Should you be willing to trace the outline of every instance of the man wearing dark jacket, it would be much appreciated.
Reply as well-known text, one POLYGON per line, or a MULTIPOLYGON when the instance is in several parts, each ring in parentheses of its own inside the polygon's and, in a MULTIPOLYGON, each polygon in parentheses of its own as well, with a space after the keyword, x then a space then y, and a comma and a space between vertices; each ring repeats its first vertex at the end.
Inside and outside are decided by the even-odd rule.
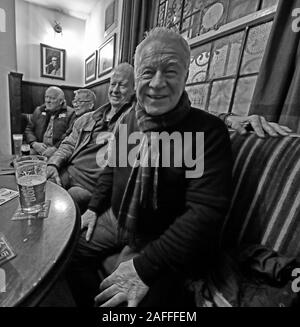
POLYGON ((191 107, 185 88, 190 62, 190 50, 188 44, 179 34, 165 28, 155 28, 136 49, 135 60, 136 93, 137 101, 121 120, 115 135, 115 143, 112 143, 108 164, 101 174, 89 205, 89 210, 81 217, 87 228, 87 233, 81 237, 69 269, 68 278, 74 297, 79 305, 94 305, 94 299, 97 306, 116 306, 123 305, 132 306, 187 305, 191 304, 190 299, 184 291, 184 282, 195 274, 204 276, 217 248, 220 230, 230 202, 232 161, 230 141, 226 127, 219 118, 191 107), (116 268, 100 285, 97 269, 101 261, 111 254, 121 252, 122 258, 116 268), (168 137, 175 142, 167 142, 168 137))
POLYGON ((26 128, 24 133, 26 141, 31 147, 31 154, 37 154, 44 155, 49 158, 57 149, 64 137, 67 130, 75 118, 75 114, 74 110, 66 105, 65 97, 63 92, 59 87, 51 86, 45 91, 45 104, 36 108, 29 123, 26 128))

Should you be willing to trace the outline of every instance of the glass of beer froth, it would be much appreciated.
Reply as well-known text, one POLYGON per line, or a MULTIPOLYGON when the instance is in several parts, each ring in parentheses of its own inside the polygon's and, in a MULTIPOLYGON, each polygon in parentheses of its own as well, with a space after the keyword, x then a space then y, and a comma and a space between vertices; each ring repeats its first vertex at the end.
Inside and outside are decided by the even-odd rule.
POLYGON ((14 153, 17 157, 21 155, 21 147, 23 140, 23 135, 21 134, 13 134, 14 153))
POLYGON ((45 201, 46 178, 47 162, 47 158, 44 156, 34 155, 29 156, 25 156, 19 157, 14 160, 14 165, 16 173, 16 178, 19 190, 20 202, 21 208, 23 212, 28 214, 37 213, 41 210, 45 201))

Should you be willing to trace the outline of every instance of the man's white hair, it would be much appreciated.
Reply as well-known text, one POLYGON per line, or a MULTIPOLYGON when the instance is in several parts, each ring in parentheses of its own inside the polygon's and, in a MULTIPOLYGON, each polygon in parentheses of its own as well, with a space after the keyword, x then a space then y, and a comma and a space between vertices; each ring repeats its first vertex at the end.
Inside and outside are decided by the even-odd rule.
POLYGON ((60 100, 65 100, 65 95, 62 89, 56 86, 51 86, 46 90, 55 90, 58 96, 57 98, 62 99, 60 100))
POLYGON ((178 51, 183 60, 183 63, 186 70, 188 70, 190 65, 190 61, 191 53, 190 48, 187 42, 180 34, 173 30, 165 27, 157 27, 147 32, 144 39, 136 48, 134 60, 135 74, 137 70, 140 63, 141 52, 146 45, 152 41, 162 40, 164 42, 167 40, 174 41, 178 46, 178 51))
POLYGON ((82 88, 82 89, 75 90, 74 93, 75 95, 79 95, 82 94, 85 98, 85 100, 92 101, 94 103, 96 100, 96 96, 94 92, 89 89, 82 88))
POLYGON ((125 74, 125 75, 128 79, 131 84, 134 85, 134 71, 133 66, 126 62, 124 62, 119 64, 113 69, 112 76, 115 74, 121 73, 125 74))

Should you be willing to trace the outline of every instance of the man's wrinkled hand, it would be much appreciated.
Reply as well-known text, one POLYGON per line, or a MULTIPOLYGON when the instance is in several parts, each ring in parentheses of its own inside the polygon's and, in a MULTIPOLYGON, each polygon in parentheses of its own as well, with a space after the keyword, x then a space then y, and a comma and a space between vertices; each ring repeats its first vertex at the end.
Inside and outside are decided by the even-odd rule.
POLYGON ((47 157, 48 158, 49 158, 56 152, 57 148, 55 147, 48 147, 42 154, 42 155, 47 157))
POLYGON ((247 117, 235 116, 233 115, 226 118, 227 123, 229 127, 237 131, 241 134, 247 134, 246 126, 250 124, 257 136, 261 137, 265 137, 265 133, 273 137, 282 136, 286 136, 293 131, 286 126, 283 126, 273 122, 268 122, 263 116, 255 115, 245 116, 247 117))
POLYGON ((48 166, 47 169, 47 179, 52 179, 50 180, 56 181, 54 182, 60 186, 62 186, 61 180, 59 174, 59 173, 56 167, 54 166, 48 166))
POLYGON ((37 153, 41 155, 47 148, 47 147, 44 143, 40 142, 33 142, 32 147, 35 151, 37 153))
POLYGON ((101 293, 95 297, 95 302, 97 306, 106 307, 115 307, 123 303, 127 303, 127 307, 136 307, 141 301, 145 296, 149 290, 149 287, 141 280, 136 271, 133 263, 133 259, 121 263, 118 267, 112 274, 102 281, 100 285, 100 289, 101 293))
POLYGON ((87 228, 86 237, 86 241, 89 242, 95 227, 97 219, 97 214, 94 212, 90 210, 87 210, 81 217, 81 229, 87 228))

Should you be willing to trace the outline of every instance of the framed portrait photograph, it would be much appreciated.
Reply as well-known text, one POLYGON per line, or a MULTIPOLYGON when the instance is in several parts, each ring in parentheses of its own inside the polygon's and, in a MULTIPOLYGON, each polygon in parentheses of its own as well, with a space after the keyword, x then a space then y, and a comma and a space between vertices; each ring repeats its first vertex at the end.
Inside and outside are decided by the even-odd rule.
POLYGON ((115 54, 115 46, 116 34, 115 34, 111 37, 99 47, 98 70, 98 77, 102 76, 108 73, 114 68, 115 54))
POLYGON ((97 69, 97 51, 94 51, 85 61, 85 82, 86 84, 96 79, 97 69))
POLYGON ((107 7, 105 11, 105 24, 104 29, 105 33, 104 36, 106 37, 111 31, 117 27, 118 8, 118 0, 113 0, 107 7))
POLYGON ((49 78, 65 80, 65 69, 66 53, 65 49, 61 49, 52 47, 42 43, 40 44, 41 62, 41 76, 49 78))

